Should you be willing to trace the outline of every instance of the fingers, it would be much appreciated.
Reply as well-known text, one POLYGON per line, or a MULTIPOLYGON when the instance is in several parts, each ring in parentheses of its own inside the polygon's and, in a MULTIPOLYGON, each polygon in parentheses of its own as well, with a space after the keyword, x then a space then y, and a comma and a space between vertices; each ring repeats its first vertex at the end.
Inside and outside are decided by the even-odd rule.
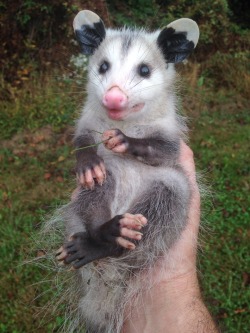
POLYGON ((58 261, 60 261, 64 260, 67 256, 68 255, 63 246, 61 247, 60 248, 56 253, 56 257, 58 261))
POLYGON ((110 139, 117 135, 117 133, 118 133, 116 129, 110 129, 112 130, 107 130, 103 132, 102 136, 102 140, 105 141, 110 139))
POLYGON ((99 164, 101 165, 97 165, 92 169, 92 173, 93 179, 94 177, 97 181, 99 185, 102 185, 104 181, 106 178, 106 172, 105 167, 103 163, 99 164))
POLYGON ((118 244, 122 247, 130 250, 134 250, 136 246, 135 245, 135 244, 121 237, 118 237, 116 240, 118 244))
POLYGON ((84 179, 85 177, 84 181, 85 179, 85 186, 90 189, 93 189, 94 187, 94 179, 92 175, 92 171, 91 169, 87 169, 85 172, 84 179))
POLYGON ((181 140, 180 152, 180 156, 179 161, 187 176, 191 185, 192 192, 189 210, 188 216, 189 226, 189 233, 197 236, 199 228, 200 218, 200 194, 198 186, 196 179, 196 173, 194 160, 194 156, 192 150, 182 141, 181 140))
POLYGON ((104 142, 104 144, 106 148, 118 153, 125 153, 128 149, 128 143, 127 138, 120 130, 116 129, 112 130, 108 130, 104 132, 102 138, 104 142))
POLYGON ((141 214, 133 214, 127 213, 123 215, 122 219, 120 219, 120 237, 116 237, 116 242, 122 247, 130 250, 134 250, 136 246, 135 244, 128 240, 122 237, 124 237, 138 241, 142 239, 143 234, 142 233, 137 230, 139 230, 147 224, 147 219, 141 214))
POLYGON ((78 181, 82 186, 87 188, 93 190, 95 186, 95 179, 99 185, 102 185, 106 178, 106 170, 103 162, 98 165, 96 165, 92 168, 87 169, 83 172, 79 174, 77 174, 77 177, 78 181))
POLYGON ((141 240, 143 235, 141 232, 133 230, 126 228, 122 228, 121 231, 121 236, 122 236, 132 239, 137 240, 141 240))
POLYGON ((184 170, 188 177, 190 182, 193 186, 196 185, 197 185, 196 180, 196 176, 194 158, 193 152, 190 148, 184 141, 181 141, 180 148, 180 154, 179 161, 184 170))
POLYGON ((128 148, 128 143, 120 143, 122 144, 117 144, 113 149, 112 147, 112 151, 118 153, 123 153, 127 152, 128 148))
POLYGON ((147 224, 147 219, 141 214, 135 214, 125 213, 120 221, 121 228, 122 227, 127 227, 127 228, 140 230, 141 228, 147 224))

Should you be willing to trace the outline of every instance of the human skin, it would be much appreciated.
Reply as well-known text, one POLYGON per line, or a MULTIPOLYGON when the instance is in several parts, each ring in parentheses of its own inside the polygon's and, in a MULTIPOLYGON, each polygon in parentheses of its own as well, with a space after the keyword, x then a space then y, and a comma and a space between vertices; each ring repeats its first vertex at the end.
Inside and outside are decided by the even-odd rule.
POLYGON ((170 251, 166 260, 159 261, 154 268, 154 278, 155 282, 149 290, 145 290, 138 302, 136 306, 127 309, 127 319, 125 320, 122 333, 217 333, 219 332, 213 320, 202 299, 197 276, 196 264, 197 256, 197 242, 200 220, 200 195, 196 179, 194 159, 192 150, 182 141, 179 162, 183 168, 189 179, 192 188, 192 192, 187 225, 179 240, 170 251))

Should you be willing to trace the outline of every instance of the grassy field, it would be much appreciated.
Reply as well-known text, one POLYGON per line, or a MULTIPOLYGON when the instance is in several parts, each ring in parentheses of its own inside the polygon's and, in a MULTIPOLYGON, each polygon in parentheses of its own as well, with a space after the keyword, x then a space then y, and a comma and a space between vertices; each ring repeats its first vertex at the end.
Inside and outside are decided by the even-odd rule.
MULTIPOLYGON (((26 86, 14 101, 1 103, 1 161, 0 188, 1 204, 0 227, 1 232, 0 249, 1 253, 0 264, 1 273, 0 288, 1 292, 0 307, 0 333, 22 333, 37 332, 56 332, 63 321, 61 314, 44 315, 42 309, 48 301, 54 298, 56 292, 51 284, 51 272, 32 265, 22 265, 25 259, 38 255, 39 248, 30 254, 33 232, 39 228, 43 218, 57 206, 67 200, 75 185, 72 170, 74 163, 71 142, 74 121, 82 94, 72 81, 63 80, 59 83, 50 77, 42 82, 38 80, 27 82, 26 86)), ((249 220, 250 215, 249 176, 249 149, 250 119, 247 99, 231 91, 219 90, 214 92, 204 84, 200 87, 198 78, 191 84, 190 66, 185 75, 185 86, 189 87, 185 93, 183 107, 189 119, 190 135, 190 144, 195 153, 197 166, 202 172, 211 188, 212 196, 209 204, 204 203, 204 210, 206 231, 201 234, 203 249, 199 256, 199 264, 200 278, 205 299, 214 316, 225 332, 236 333, 248 332, 249 328, 250 291, 249 220)))

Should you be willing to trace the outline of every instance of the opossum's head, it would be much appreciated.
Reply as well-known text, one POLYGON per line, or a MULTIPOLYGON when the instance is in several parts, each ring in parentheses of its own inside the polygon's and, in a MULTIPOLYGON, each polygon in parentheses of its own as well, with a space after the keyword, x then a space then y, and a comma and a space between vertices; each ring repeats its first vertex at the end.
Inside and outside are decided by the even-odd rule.
POLYGON ((141 30, 124 28, 120 30, 105 29, 103 22, 96 14, 87 10, 78 12, 73 24, 75 32, 83 53, 90 56, 88 89, 93 104, 93 108, 105 113, 110 119, 117 120, 134 119, 157 108, 165 109, 169 90, 171 93, 174 76, 174 70, 173 63, 181 62, 190 54, 197 44, 199 36, 199 30, 197 25, 194 21, 185 18, 174 21, 162 30, 151 33, 141 30))

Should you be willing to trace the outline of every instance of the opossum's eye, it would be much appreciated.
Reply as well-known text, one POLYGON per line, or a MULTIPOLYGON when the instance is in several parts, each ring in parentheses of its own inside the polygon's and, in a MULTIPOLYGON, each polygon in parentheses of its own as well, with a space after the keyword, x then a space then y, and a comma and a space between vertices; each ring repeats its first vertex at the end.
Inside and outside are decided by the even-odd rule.
POLYGON ((100 65, 99 69, 99 73, 102 74, 103 74, 108 71, 109 67, 110 69, 110 64, 106 61, 105 61, 100 65))
POLYGON ((138 66, 138 74, 142 77, 149 77, 151 73, 149 68, 146 64, 142 64, 138 66))

